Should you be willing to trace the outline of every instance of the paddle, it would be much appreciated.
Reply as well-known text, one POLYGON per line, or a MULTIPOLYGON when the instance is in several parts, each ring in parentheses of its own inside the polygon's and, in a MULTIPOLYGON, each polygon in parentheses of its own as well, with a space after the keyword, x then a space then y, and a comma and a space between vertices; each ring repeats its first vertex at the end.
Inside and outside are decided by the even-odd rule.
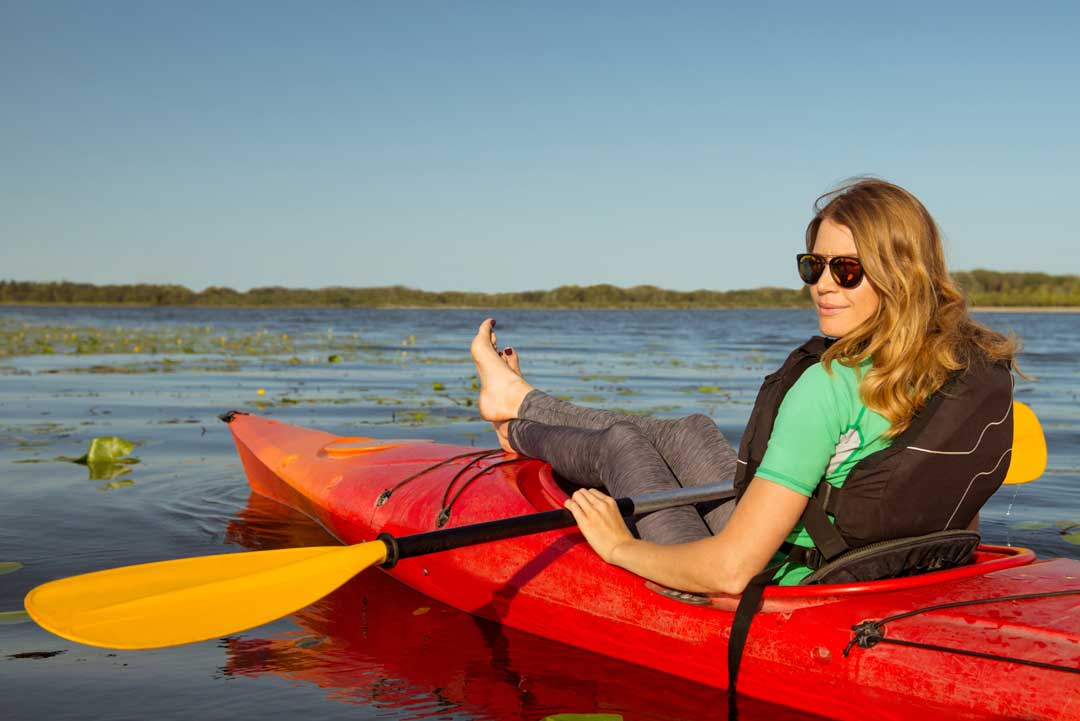
POLYGON ((1047 465, 1048 456, 1046 443, 1042 427, 1031 408, 1019 401, 1013 403, 1013 451, 1008 472, 1003 483, 1011 485, 1025 483, 1035 479, 1042 475, 1047 465))
MULTIPOLYGON (((377 565, 391 566, 401 559, 571 526, 575 523, 569 511, 561 509, 396 538, 384 534, 374 541, 348 546, 307 547, 187 558, 111 569, 52 581, 32 589, 24 599, 27 612, 39 625, 57 635, 81 643, 115 649, 143 649, 164 647, 215 638, 258 626, 294 612, 322 598, 365 569, 377 565)), ((730 485, 719 484, 642 495, 617 501, 624 516, 733 496, 730 485)))
MULTIPOLYGON (((561 509, 397 538, 384 534, 374 541, 348 546, 309 547, 198 557, 118 568, 52 581, 30 591, 25 600, 26 610, 39 625, 58 635, 81 643, 119 649, 156 648, 210 639, 258 626, 293 612, 330 593, 358 573, 374 565, 391 566, 401 559, 571 526, 574 522, 570 512, 561 509)), ((1035 414, 1022 403, 1014 404, 1014 447, 1006 483, 1015 484, 1030 482, 1043 473, 1047 457, 1045 439, 1035 414)), ((732 496, 730 488, 717 485, 657 493, 617 500, 624 516, 732 496)))

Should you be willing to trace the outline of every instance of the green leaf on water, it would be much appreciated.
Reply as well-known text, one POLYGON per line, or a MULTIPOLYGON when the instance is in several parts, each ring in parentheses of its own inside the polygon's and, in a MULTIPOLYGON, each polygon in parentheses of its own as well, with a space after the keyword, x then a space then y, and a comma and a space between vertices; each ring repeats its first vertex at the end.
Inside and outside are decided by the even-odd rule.
POLYGON ((1076 533, 1064 534, 1062 535, 1062 539, 1066 542, 1075 545, 1080 545, 1080 532, 1074 532, 1076 533))
POLYGON ((19 562, 0 562, 0 575, 3 575, 14 572, 22 568, 23 564, 19 562))
POLYGON ((124 458, 132 452, 137 443, 113 436, 95 438, 91 440, 87 453, 73 461, 85 465, 105 463, 138 463, 138 458, 124 458))
POLYGON ((331 355, 327 359, 329 363, 339 363, 343 360, 340 355, 335 354, 331 355))
POLYGON ((443 383, 435 382, 431 385, 434 391, 445 391, 446 387, 443 383))
POLYGON ((9 611, 5 612, 0 612, 0 625, 6 625, 24 623, 29 622, 31 619, 26 611, 9 611))
POLYGON ((1051 528, 1051 524, 1047 522, 1035 521, 1025 521, 1012 524, 1011 528, 1015 530, 1043 530, 1051 528))
POLYGON ((87 453, 78 458, 58 457, 58 460, 63 460, 87 466, 90 480, 111 480, 131 471, 128 466, 141 462, 138 458, 129 455, 138 443, 113 436, 95 438, 91 440, 87 453))
POLYGON ((542 721, 623 721, 623 716, 619 714, 597 713, 560 713, 545 717, 542 721))

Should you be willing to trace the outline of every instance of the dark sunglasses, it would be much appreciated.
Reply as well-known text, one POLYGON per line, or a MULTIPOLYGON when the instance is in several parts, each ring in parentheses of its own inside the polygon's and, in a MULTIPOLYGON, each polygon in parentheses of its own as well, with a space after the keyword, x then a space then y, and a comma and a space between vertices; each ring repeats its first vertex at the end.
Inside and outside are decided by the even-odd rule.
POLYGON ((857 287, 863 279, 864 271, 859 259, 851 256, 834 256, 830 258, 825 256, 813 253, 799 253, 797 257, 799 275, 803 282, 809 285, 816 284, 827 266, 834 281, 842 288, 849 289, 857 287))

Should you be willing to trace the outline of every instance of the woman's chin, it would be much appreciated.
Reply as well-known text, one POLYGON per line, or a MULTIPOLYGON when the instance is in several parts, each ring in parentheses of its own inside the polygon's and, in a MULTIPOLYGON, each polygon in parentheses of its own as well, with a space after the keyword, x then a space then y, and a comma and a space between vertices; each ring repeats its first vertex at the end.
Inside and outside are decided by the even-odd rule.
POLYGON ((846 323, 844 319, 833 316, 819 316, 819 327, 821 334, 827 337, 837 338, 841 337, 851 330, 850 323, 846 323))

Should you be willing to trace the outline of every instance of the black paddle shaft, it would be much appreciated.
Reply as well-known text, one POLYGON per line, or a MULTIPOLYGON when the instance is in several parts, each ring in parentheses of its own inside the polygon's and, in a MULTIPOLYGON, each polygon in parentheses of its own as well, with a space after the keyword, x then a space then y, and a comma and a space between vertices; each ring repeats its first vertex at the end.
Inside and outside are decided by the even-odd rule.
MULTIPOLYGON (((391 568, 401 559, 424 555, 462 547, 527 535, 573 526, 575 522, 571 513, 565 508, 490 521, 396 538, 386 532, 377 537, 387 546, 387 557, 382 567, 391 568)), ((667 508, 735 497, 729 482, 646 494, 636 497, 616 499, 620 513, 625 517, 646 513, 667 508)))

